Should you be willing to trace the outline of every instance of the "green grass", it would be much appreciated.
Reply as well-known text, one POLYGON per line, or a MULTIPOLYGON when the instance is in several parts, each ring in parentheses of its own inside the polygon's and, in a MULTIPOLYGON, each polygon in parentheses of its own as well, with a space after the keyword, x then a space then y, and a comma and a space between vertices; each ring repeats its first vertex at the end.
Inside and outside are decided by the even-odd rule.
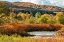
POLYGON ((19 36, 21 35, 17 35, 15 34, 10 36, 6 35, 1 35, 0 33, 0 42, 31 42, 35 39, 34 38, 26 37, 28 38, 24 37, 19 36))
POLYGON ((0 33, 0 42, 64 42, 64 37, 56 37, 48 38, 48 39, 44 37, 39 38, 35 38, 25 37, 21 37, 21 36, 16 34, 8 36, 9 35, 1 35, 0 33), (61 38, 61 39, 60 40, 60 38, 61 38))

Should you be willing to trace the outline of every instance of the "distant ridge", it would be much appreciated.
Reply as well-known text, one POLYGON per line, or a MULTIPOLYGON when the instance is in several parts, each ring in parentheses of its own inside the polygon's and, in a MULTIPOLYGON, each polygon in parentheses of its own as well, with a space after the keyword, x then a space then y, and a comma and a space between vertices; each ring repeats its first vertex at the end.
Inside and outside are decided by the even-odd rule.
POLYGON ((64 12, 64 8, 59 7, 55 6, 45 5, 39 5, 28 2, 11 2, 5 1, 6 7, 8 7, 13 11, 17 13, 22 11, 23 12, 28 12, 29 14, 29 11, 34 11, 39 12, 43 13, 41 12, 47 13, 51 13, 52 14, 54 12, 64 12))

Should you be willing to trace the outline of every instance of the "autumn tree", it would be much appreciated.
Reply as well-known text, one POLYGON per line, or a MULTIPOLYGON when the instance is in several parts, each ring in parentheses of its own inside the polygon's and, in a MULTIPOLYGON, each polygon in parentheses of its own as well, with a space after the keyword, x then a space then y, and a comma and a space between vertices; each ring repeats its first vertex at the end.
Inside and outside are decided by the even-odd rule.
POLYGON ((48 18, 47 23, 50 24, 54 24, 55 22, 55 16, 51 14, 47 16, 49 17, 48 18))
POLYGON ((48 18, 46 14, 42 15, 38 20, 35 21, 38 23, 47 23, 48 18))
POLYGON ((16 22, 16 17, 15 19, 16 15, 14 12, 10 12, 9 18, 8 18, 10 23, 12 23, 16 22))
POLYGON ((20 12, 17 14, 17 18, 15 19, 22 20, 22 15, 21 17, 22 12, 20 12))
POLYGON ((33 14, 31 10, 30 12, 30 16, 33 16, 33 14))
POLYGON ((30 16, 30 14, 28 14, 22 13, 21 15, 23 19, 29 18, 30 16))
POLYGON ((56 23, 60 24, 64 24, 64 16, 62 12, 58 12, 56 15, 56 23))
POLYGON ((35 23, 35 19, 34 16, 30 16, 30 18, 26 18, 25 22, 23 23, 30 24, 34 24, 35 23))
POLYGON ((41 17, 41 13, 39 12, 38 11, 35 15, 35 17, 36 19, 41 17))

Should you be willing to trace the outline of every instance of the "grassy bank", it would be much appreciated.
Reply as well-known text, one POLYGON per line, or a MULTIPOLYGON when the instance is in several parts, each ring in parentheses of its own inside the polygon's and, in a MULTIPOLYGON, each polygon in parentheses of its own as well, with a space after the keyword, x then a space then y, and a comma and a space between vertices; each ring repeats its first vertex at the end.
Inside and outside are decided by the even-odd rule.
POLYGON ((22 37, 18 35, 14 34, 16 35, 6 36, 8 35, 1 35, 0 33, 0 42, 64 42, 64 37, 60 36, 47 38, 46 37, 36 38, 31 38, 29 37, 25 38, 27 37, 22 37))

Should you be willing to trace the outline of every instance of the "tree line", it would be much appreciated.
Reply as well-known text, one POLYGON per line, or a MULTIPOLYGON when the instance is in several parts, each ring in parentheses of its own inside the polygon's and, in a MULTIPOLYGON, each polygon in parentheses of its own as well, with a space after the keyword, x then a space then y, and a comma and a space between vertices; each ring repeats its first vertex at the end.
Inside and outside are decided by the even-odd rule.
POLYGON ((36 12, 35 16, 33 16, 33 14, 30 10, 30 15, 29 13, 25 13, 19 12, 20 13, 16 14, 15 13, 10 11, 10 8, 6 8, 6 4, 4 2, 0 2, 0 23, 15 23, 28 24, 64 24, 64 13, 62 12, 57 12, 56 15, 48 14, 44 13, 46 14, 41 14, 40 12, 36 12))

